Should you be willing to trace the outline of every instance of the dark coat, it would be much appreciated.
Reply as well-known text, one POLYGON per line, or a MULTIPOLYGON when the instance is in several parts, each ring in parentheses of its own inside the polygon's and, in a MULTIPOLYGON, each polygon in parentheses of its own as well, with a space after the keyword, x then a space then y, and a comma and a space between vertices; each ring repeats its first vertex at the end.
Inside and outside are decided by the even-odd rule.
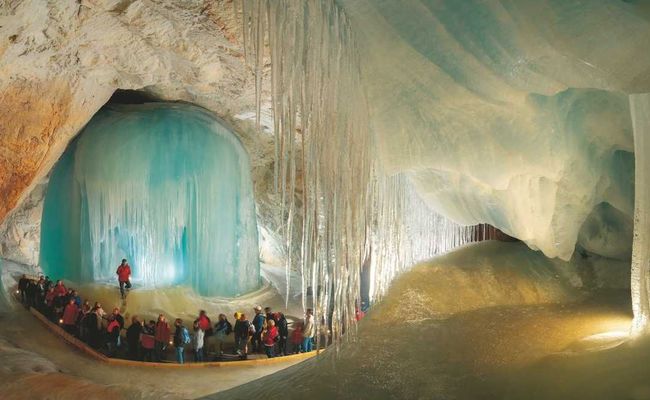
POLYGON ((289 334, 288 329, 288 323, 286 317, 282 316, 277 320, 276 326, 278 327, 279 335, 286 338, 289 334))
POLYGON ((247 339, 249 335, 250 323, 248 320, 243 321, 239 320, 237 320, 235 324, 234 330, 235 334, 235 338, 240 338, 247 339))
POLYGON ((133 323, 127 330, 126 334, 127 340, 130 346, 137 346, 138 343, 140 338, 140 334, 142 333, 143 329, 142 325, 139 323, 133 323))

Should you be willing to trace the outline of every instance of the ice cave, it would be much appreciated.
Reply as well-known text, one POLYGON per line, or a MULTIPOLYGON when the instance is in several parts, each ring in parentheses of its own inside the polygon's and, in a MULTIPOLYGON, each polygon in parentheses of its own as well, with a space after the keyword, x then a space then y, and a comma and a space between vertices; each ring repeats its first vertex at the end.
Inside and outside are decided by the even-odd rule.
POLYGON ((495 400, 650 399, 650 184, 645 176, 650 168, 650 1, 643 0, 111 0, 55 1, 19 0, 0 3, 0 330, 0 399, 426 399, 495 400))

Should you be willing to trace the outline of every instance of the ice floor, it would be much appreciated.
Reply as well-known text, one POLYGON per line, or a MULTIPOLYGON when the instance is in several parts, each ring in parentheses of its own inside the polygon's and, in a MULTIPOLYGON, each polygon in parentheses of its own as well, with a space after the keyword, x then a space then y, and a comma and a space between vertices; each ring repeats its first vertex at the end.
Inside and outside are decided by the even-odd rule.
POLYGON ((526 399, 650 399, 650 383, 646 366, 650 363, 650 343, 628 341, 627 334, 631 319, 629 290, 603 290, 587 293, 580 288, 570 264, 553 261, 532 255, 519 244, 483 243, 417 267, 397 280, 383 302, 375 307, 361 323, 358 342, 344 345, 338 355, 329 354, 238 388, 207 397, 211 399, 248 399, 261 396, 271 399, 526 399))

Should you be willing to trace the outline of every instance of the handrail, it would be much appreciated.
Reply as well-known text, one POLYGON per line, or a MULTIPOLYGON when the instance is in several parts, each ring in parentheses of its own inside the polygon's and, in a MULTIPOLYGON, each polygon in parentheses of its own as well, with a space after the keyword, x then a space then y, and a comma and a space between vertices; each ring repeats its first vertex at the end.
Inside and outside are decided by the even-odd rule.
POLYGON ((278 357, 242 360, 235 361, 194 362, 181 364, 169 362, 145 362, 114 358, 108 357, 87 345, 87 344, 67 332, 59 326, 55 324, 34 308, 30 307, 30 312, 47 328, 53 333, 60 337, 69 344, 98 361, 109 364, 124 366, 163 368, 178 368, 233 367, 263 365, 272 365, 290 361, 310 359, 325 350, 317 350, 306 353, 301 353, 278 357))

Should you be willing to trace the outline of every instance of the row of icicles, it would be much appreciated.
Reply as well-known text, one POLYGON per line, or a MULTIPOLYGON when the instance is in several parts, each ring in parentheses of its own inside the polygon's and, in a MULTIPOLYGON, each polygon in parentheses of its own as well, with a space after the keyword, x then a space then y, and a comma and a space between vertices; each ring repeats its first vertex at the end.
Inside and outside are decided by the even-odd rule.
POLYGON ((405 176, 384 176, 374 158, 373 143, 369 130, 367 105, 361 88, 356 46, 348 19, 333 1, 241 0, 238 5, 243 21, 243 35, 246 57, 252 65, 255 73, 257 120, 258 128, 262 96, 264 59, 270 60, 271 107, 273 111, 275 143, 275 188, 279 194, 284 223, 282 231, 287 259, 287 286, 290 272, 297 270, 302 277, 303 307, 314 309, 318 329, 330 329, 334 343, 338 343, 347 329, 355 327, 355 312, 360 306, 360 274, 363 265, 370 269, 370 298, 375 301, 382 297, 394 277, 415 263, 475 240, 479 237, 475 227, 461 227, 430 210, 413 189, 405 176), (309 288, 317 288, 311 297, 307 296, 309 288))

